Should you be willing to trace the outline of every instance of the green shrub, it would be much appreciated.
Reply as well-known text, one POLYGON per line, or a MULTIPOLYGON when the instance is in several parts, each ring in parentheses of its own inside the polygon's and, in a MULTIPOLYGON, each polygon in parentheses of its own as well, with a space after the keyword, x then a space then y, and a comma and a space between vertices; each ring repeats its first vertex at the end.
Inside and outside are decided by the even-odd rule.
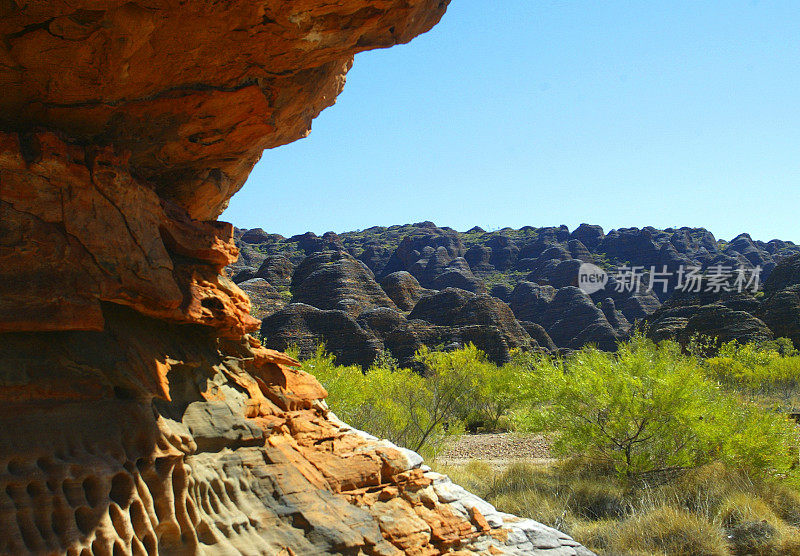
POLYGON ((755 474, 786 474, 797 461, 797 433, 785 417, 759 409, 721 392, 715 383, 707 379, 695 358, 683 355, 677 343, 664 342, 657 346, 639 334, 612 355, 590 347, 581 350, 565 361, 541 358, 528 374, 527 388, 530 398, 538 402, 527 417, 532 429, 558 432, 552 448, 561 455, 580 454, 612 465, 619 474, 630 477, 637 474, 674 468, 686 468, 717 460, 726 462, 755 474))
POLYGON ((709 428, 705 433, 709 440, 708 456, 723 462, 735 469, 743 471, 752 477, 788 477, 794 474, 798 459, 798 436, 796 424, 786 416, 782 414, 764 410, 753 404, 742 402, 734 397, 721 395, 715 400, 714 409, 708 421, 709 428))
POLYGON ((481 353, 481 364, 473 367, 477 380, 477 385, 470 413, 467 420, 468 428, 475 430, 479 428, 488 431, 496 431, 500 429, 505 419, 511 416, 514 410, 525 402, 523 386, 525 379, 525 369, 511 362, 501 366, 490 364, 481 353))
POLYGON ((463 418, 476 408, 475 400, 479 398, 479 386, 483 387, 481 376, 497 367, 487 362, 484 355, 473 346, 450 352, 437 352, 424 348, 415 356, 430 372, 424 377, 408 369, 397 368, 396 361, 389 357, 380 358, 364 373, 360 367, 336 365, 334 356, 327 354, 322 345, 312 358, 303 361, 303 368, 316 376, 329 393, 328 404, 340 419, 357 428, 427 455, 435 455, 447 436, 463 432, 463 418))
POLYGON ((506 286, 512 289, 521 281, 524 280, 528 273, 524 271, 507 270, 503 272, 499 271, 493 271, 489 273, 485 273, 481 277, 486 285, 486 287, 490 289, 497 285, 501 285, 506 286))
POLYGON ((797 408, 800 404, 800 358, 789 340, 783 338, 762 344, 739 344, 732 341, 721 346, 716 356, 707 359, 704 364, 709 377, 720 382, 726 388, 738 391, 746 397, 763 405, 775 405, 785 410, 797 408))
POLYGON ((554 450, 562 455, 581 454, 611 463, 620 474, 627 475, 662 468, 693 465, 697 442, 696 425, 702 423, 709 388, 698 368, 687 360, 683 365, 676 365, 677 346, 665 345, 661 350, 641 336, 620 347, 618 354, 609 354, 593 348, 584 348, 566 362, 542 360, 532 374, 530 386, 541 404, 539 411, 531 416, 535 429, 559 432, 553 446, 554 450))
POLYGON ((800 374, 800 355, 781 355, 779 347, 724 344, 716 357, 704 360, 683 353, 675 342, 656 344, 638 335, 612 355, 587 346, 564 360, 535 353, 515 353, 509 363, 498 367, 473 345, 447 352, 422 348, 415 356, 421 367, 427 369, 425 377, 399 366, 389 355, 380 358, 364 373, 358 366, 340 366, 322 347, 302 365, 316 376, 329 391, 329 404, 339 417, 356 427, 428 455, 436 454, 446 437, 464 430, 496 430, 504 424, 552 434, 554 454, 580 459, 592 468, 590 475, 612 468, 619 476, 647 478, 668 477, 673 471, 719 461, 752 477, 789 476, 798 464, 798 437, 795 425, 781 414, 745 400, 719 383, 756 386, 766 384, 794 384, 800 374))

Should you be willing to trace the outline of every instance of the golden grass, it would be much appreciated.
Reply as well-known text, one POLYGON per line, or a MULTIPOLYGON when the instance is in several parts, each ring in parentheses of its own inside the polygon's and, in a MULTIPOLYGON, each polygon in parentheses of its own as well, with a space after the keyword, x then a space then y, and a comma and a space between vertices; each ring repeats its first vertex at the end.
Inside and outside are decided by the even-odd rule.
POLYGON ((713 464, 687 472, 666 484, 648 486, 624 484, 606 469, 588 467, 572 460, 545 465, 515 464, 500 472, 482 461, 459 467, 439 467, 439 471, 449 474, 453 480, 491 502, 500 510, 531 518, 564 531, 598 554, 621 556, 648 556, 677 555, 696 556, 773 555, 800 556, 800 492, 791 486, 773 481, 754 481, 719 464, 713 464))
POLYGON ((671 507, 665 506, 651 509, 645 512, 633 514, 607 530, 608 539, 606 548, 613 554, 635 553, 648 554, 666 554, 676 556, 726 556, 730 554, 724 532, 714 524, 693 513, 671 507))

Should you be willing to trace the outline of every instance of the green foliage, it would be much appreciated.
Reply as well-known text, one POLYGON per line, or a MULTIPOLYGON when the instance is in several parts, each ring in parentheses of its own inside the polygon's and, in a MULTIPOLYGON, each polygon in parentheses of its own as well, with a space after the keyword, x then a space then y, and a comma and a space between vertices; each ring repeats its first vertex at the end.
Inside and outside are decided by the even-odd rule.
POLYGON ((496 431, 501 429, 503 419, 510 416, 513 410, 525 401, 523 385, 526 378, 524 369, 512 363, 499 366, 483 361, 477 375, 478 382, 470 412, 466 421, 472 430, 480 428, 487 431, 496 431))
POLYGON ((597 253, 593 255, 594 264, 602 269, 610 272, 615 268, 615 264, 611 260, 606 253, 597 253))
POLYGON ((428 369, 425 379, 425 386, 431 398, 429 409, 431 422, 428 426, 438 423, 462 426, 470 419, 483 419, 487 413, 490 419, 494 417, 493 409, 504 404, 502 394, 495 397, 491 394, 498 393, 506 385, 501 382, 488 380, 489 375, 497 372, 498 368, 487 360, 486 355, 470 343, 464 348, 452 351, 433 351, 426 347, 421 348, 414 359, 428 369))
POLYGON ((481 232, 475 231, 473 232, 465 232, 461 234, 462 243, 467 249, 475 245, 481 245, 487 242, 491 236, 486 232, 481 232))
POLYGON ((484 353, 469 343, 465 348, 446 352, 423 349, 417 355, 417 360, 433 371, 433 378, 443 373, 447 376, 459 376, 461 382, 467 389, 460 401, 460 418, 471 432, 483 431, 493 432, 510 425, 509 420, 514 409, 524 403, 525 391, 523 387, 526 369, 514 360, 506 365, 498 366, 489 361, 484 353))
MULTIPOLYGON (((355 365, 345 366, 336 364, 334 355, 327 353, 324 345, 319 345, 314 355, 302 362, 302 368, 316 377, 329 393, 328 403, 339 418, 358 428, 360 423, 367 422, 373 413, 373 408, 367 403, 370 396, 364 386, 364 377, 360 366, 355 365)), ((287 351, 290 356, 296 357, 294 348, 287 351)), ((372 389, 377 385, 371 385, 372 389)))
POLYGON ((658 346, 642 336, 636 336, 614 355, 585 347, 567 361, 542 359, 529 373, 530 397, 539 403, 528 419, 533 429, 558 432, 553 449, 563 455, 580 454, 613 466, 619 474, 628 477, 641 473, 691 467, 711 461, 724 461, 755 474, 786 474, 797 460, 797 434, 785 417, 762 410, 720 391, 716 384, 706 378, 702 369, 694 358, 682 355, 678 344, 666 342, 658 346))
POLYGON ((285 289, 280 289, 278 290, 280 295, 282 299, 288 303, 292 303, 291 302, 293 298, 293 295, 290 290, 287 288, 285 289))
POLYGON ((539 230, 531 227, 526 227, 523 229, 515 229, 507 227, 502 229, 492 230, 485 232, 465 232, 460 234, 464 246, 468 248, 474 245, 482 245, 487 243, 493 236, 501 235, 522 243, 533 243, 539 236, 539 230))
POLYGON ((303 365, 330 391, 329 404, 336 414, 351 425, 428 455, 436 454, 447 436, 466 429, 490 431, 520 428, 553 433, 553 453, 563 456, 581 455, 596 467, 611 469, 620 476, 631 477, 693 467, 718 460, 751 476, 792 476, 798 461, 798 437, 795 425, 783 415, 743 398, 741 392, 796 388, 800 357, 782 342, 766 346, 725 344, 714 358, 706 359, 684 354, 676 343, 666 342, 657 345, 639 334, 613 354, 587 347, 564 359, 533 353, 514 353, 509 363, 498 367, 473 345, 454 351, 419 350, 415 359, 426 372, 424 376, 400 367, 388 354, 379 358, 365 373, 358 366, 341 366, 322 348, 303 365))
POLYGON ((494 271, 489 273, 479 274, 489 289, 497 285, 503 285, 513 289, 519 282, 524 280, 529 273, 524 271, 508 270, 503 272, 499 271, 494 271))
POLYGON ((291 260, 296 261, 302 260, 305 255, 304 251, 299 246, 298 242, 292 242, 285 240, 279 240, 275 239, 259 244, 253 246, 253 249, 268 256, 277 255, 279 254, 285 256, 291 260))
POLYGON ((422 349, 415 357, 431 371, 424 377, 408 369, 397 368, 397 361, 387 356, 379 359, 363 374, 359 366, 339 366, 332 355, 326 354, 323 347, 318 349, 315 356, 303 362, 303 368, 316 376, 329 392, 329 404, 338 417, 353 426, 380 437, 429 455, 435 454, 447 436, 462 432, 464 415, 468 414, 478 390, 477 369, 489 366, 484 355, 472 346, 461 350, 445 353, 422 349))
POLYGON ((742 345, 732 341, 721 346, 716 356, 703 361, 709 376, 730 390, 736 390, 749 399, 765 406, 777 406, 784 410, 791 410, 800 407, 800 356, 789 340, 783 337, 773 342, 758 344, 751 343, 742 345))
POLYGON ((303 368, 316 376, 329 392, 328 404, 339 418, 355 427, 396 443, 430 455, 437 452, 447 436, 462 432, 466 426, 473 430, 496 430, 524 399, 522 384, 526 371, 517 364, 498 366, 488 361, 485 354, 470 344, 464 348, 452 351, 437 351, 423 347, 414 358, 428 371, 422 376, 408 369, 399 368, 397 361, 388 354, 381 355, 365 373, 357 366, 341 366, 336 364, 334 356, 326 353, 322 345, 314 355, 303 362, 303 368))

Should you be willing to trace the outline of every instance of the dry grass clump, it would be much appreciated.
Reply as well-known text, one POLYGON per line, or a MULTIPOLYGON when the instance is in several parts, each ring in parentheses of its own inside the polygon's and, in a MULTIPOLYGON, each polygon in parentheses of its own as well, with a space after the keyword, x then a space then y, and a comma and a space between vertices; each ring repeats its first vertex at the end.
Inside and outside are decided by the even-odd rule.
POLYGON ((768 489, 762 489, 760 493, 761 497, 765 500, 781 520, 794 527, 800 527, 800 492, 794 488, 781 484, 776 484, 768 489))
POLYGON ((649 492, 668 503, 682 507, 711 519, 725 499, 738 492, 753 492, 756 487, 755 483, 743 473, 736 471, 718 462, 687 471, 672 482, 649 492))
POLYGON ((718 514, 718 518, 722 525, 727 528, 731 528, 743 523, 755 521, 767 523, 774 527, 778 526, 780 520, 766 502, 755 495, 743 492, 737 492, 724 500, 719 509, 718 514))
POLYGON ((490 501, 500 510, 531 518, 564 531, 598 554, 621 556, 679 555, 696 556, 773 555, 800 556, 800 493, 794 487, 774 481, 753 480, 720 464, 713 464, 689 471, 668 483, 654 486, 624 483, 606 469, 589 467, 573 460, 549 465, 516 464, 498 472, 485 463, 473 462, 466 466, 441 469, 458 483, 490 501))
POLYGON ((569 507, 574 514, 584 519, 591 520, 622 518, 626 513, 628 504, 623 490, 620 486, 608 481, 587 479, 579 479, 570 485, 569 491, 569 507))
POLYGON ((785 546, 783 537, 792 535, 792 528, 780 519, 766 501, 752 494, 741 492, 732 495, 723 502, 718 511, 718 519, 729 535, 729 539, 734 548, 736 554, 776 555, 783 554, 781 546, 785 546))
POLYGON ((485 499, 489 486, 497 474, 493 468, 488 463, 478 460, 473 460, 467 464, 459 466, 455 465, 436 465, 436 471, 440 472, 449 476, 453 482, 461 486, 471 492, 485 499))
POLYGON ((607 531, 606 548, 610 554, 667 554, 677 556, 726 556, 730 554, 725 536, 720 528, 693 513, 666 506, 640 513, 636 513, 618 523, 607 531))
POLYGON ((795 529, 784 536, 778 545, 777 550, 777 554, 788 555, 796 555, 800 554, 800 533, 795 529))
POLYGON ((562 500, 543 494, 531 489, 513 493, 502 494, 493 499, 493 504, 507 512, 523 516, 536 515, 536 520, 546 525, 560 529, 568 528, 566 525, 573 517, 562 500))

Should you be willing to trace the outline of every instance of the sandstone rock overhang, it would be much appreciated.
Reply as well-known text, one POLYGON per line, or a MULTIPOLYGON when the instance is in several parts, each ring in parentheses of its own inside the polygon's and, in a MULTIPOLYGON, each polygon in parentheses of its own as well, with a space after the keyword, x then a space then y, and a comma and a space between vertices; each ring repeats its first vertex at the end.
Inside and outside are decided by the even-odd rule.
POLYGON ((132 3, 120 0, 12 0, 0 2, 0 126, 8 131, 27 132, 35 128, 56 129, 80 144, 110 146, 129 153, 132 175, 153 185, 157 194, 182 206, 195 220, 218 217, 230 196, 240 188, 264 149, 278 146, 305 136, 318 112, 333 104, 343 85, 355 53, 404 43, 432 27, 443 15, 450 0, 345 0, 337 3, 314 0, 235 0, 217 1, 140 0, 132 3))
POLYGON ((415 0, 267 1, 243 0, 0 0, 0 302, 0 554, 118 555, 123 554, 437 554, 454 549, 491 553, 586 554, 571 538, 542 525, 503 514, 426 468, 418 455, 349 428, 327 409, 324 388, 288 356, 265 348, 247 333, 258 328, 246 296, 221 272, 238 256, 230 225, 215 220, 264 150, 305 136, 315 115, 335 101, 356 52, 405 42, 437 23, 448 1, 415 0))
POLYGON ((237 256, 230 225, 212 222, 243 183, 263 151, 307 135, 313 117, 336 100, 356 52, 405 42, 432 27, 444 13, 448 2, 426 0, 326 2, 180 1, 20 1, 0 3, 0 146, 0 206, 5 243, 0 244, 0 330, 102 330, 101 300, 127 305, 148 316, 211 325, 230 337, 257 329, 258 323, 248 316, 249 302, 237 287, 218 275, 237 256))

